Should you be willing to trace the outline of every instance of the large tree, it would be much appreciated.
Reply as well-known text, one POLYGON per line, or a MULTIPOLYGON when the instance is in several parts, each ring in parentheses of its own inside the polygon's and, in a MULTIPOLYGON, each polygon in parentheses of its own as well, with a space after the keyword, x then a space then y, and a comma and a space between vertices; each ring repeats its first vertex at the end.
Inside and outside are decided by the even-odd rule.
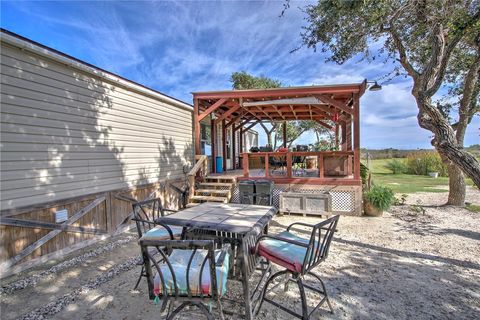
POLYGON ((383 58, 388 61, 393 61, 393 74, 409 76, 413 81, 412 93, 416 101, 418 112, 417 118, 420 127, 433 132, 432 144, 450 166, 450 189, 449 204, 464 205, 465 189, 462 172, 471 178, 480 189, 480 164, 473 155, 462 149, 465 131, 473 116, 479 112, 478 103, 478 87, 480 64, 480 11, 478 1, 462 0, 365 0, 361 1, 331 0, 320 0, 317 4, 305 7, 308 23, 302 34, 304 44, 315 49, 319 47, 324 52, 331 53, 328 59, 341 64, 360 53, 370 61, 383 58), (434 97, 441 88, 449 85, 458 109, 455 122, 450 122, 445 111, 445 105, 437 102, 434 97))
MULTIPOLYGON (((232 73, 230 80, 232 84, 232 88, 237 90, 246 89, 258 89, 277 88, 282 86, 282 83, 278 80, 268 78, 264 76, 254 76, 249 74, 244 71, 232 73)), ((275 133, 278 128, 278 124, 274 122, 270 122, 270 128, 266 126, 262 121, 260 124, 264 130, 266 134, 267 138, 267 142, 269 146, 273 146, 273 141, 272 137, 275 133)))

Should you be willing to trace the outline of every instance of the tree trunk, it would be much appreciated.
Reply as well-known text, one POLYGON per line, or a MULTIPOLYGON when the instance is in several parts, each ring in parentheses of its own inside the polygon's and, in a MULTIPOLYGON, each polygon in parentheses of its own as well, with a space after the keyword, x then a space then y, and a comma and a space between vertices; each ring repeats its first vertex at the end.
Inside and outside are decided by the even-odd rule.
POLYGON ((463 173, 457 165, 453 164, 448 164, 449 184, 449 193, 448 198, 447 205, 464 206, 465 204, 466 186, 463 173))
POLYGON ((419 108, 418 121, 421 127, 430 131, 435 134, 432 144, 440 154, 452 162, 453 165, 457 165, 465 175, 471 178, 476 186, 480 188, 480 164, 473 155, 463 149, 458 143, 454 130, 438 109, 431 105, 429 99, 422 99, 414 89, 414 96, 416 97, 419 108))

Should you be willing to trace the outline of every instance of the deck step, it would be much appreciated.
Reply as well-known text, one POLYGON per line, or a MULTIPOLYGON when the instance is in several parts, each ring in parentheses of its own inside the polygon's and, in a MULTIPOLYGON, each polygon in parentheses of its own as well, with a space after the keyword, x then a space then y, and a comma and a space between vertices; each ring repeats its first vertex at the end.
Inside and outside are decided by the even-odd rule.
POLYGON ((206 196, 202 196, 196 195, 191 197, 191 200, 198 201, 202 201, 219 202, 227 202, 227 197, 222 197, 206 196))
POLYGON ((232 185, 232 183, 228 183, 210 182, 204 182, 199 184, 201 188, 202 187, 231 187, 232 185))
POLYGON ((204 177, 207 179, 214 180, 228 180, 234 182, 235 178, 236 177, 226 176, 218 175, 220 176, 208 176, 204 177))
POLYGON ((200 188, 195 190, 196 193, 211 193, 219 195, 223 195, 227 196, 228 195, 230 191, 229 190, 217 189, 204 189, 200 188))

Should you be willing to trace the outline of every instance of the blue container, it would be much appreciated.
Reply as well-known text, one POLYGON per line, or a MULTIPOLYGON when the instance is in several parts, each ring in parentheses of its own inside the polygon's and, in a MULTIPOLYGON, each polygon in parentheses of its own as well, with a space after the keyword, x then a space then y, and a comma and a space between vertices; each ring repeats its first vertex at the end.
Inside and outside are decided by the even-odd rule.
POLYGON ((217 156, 216 159, 216 172, 219 173, 223 173, 223 158, 219 156, 217 156))

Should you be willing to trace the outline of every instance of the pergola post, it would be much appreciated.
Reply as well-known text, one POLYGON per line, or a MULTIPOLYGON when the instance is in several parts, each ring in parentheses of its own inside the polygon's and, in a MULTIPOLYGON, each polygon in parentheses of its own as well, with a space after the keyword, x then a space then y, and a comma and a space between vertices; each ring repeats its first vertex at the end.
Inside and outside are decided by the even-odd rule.
POLYGON ((353 95, 354 102, 353 100, 354 118, 353 120, 354 124, 353 142, 354 148, 354 179, 360 179, 360 127, 359 118, 360 114, 359 105, 359 95, 355 93, 353 95))
POLYGON ((335 124, 335 146, 336 150, 339 150, 339 124, 337 121, 335 124))
POLYGON ((195 151, 195 155, 200 155, 201 153, 200 129, 199 110, 199 104, 198 99, 194 99, 194 110, 193 115, 194 131, 195 151))
POLYGON ((234 128, 235 130, 235 122, 234 124, 233 122, 231 131, 232 133, 232 169, 236 169, 236 134, 234 128))
MULTIPOLYGON (((243 149, 243 139, 244 141, 243 134, 243 128, 240 128, 239 133, 239 150, 240 148, 239 152, 240 154, 244 152, 243 149)), ((242 168, 243 166, 242 161, 239 161, 239 167, 242 168)))
POLYGON ((346 122, 344 121, 342 122, 341 123, 341 151, 347 151, 347 147, 346 142, 347 138, 346 133, 346 122))
POLYGON ((225 120, 222 120, 222 145, 223 167, 223 171, 226 171, 227 160, 227 156, 226 139, 226 131, 225 120))
POLYGON ((287 146, 287 123, 288 122, 284 121, 283 126, 283 147, 286 148, 287 146))
POLYGON ((216 129, 215 120, 213 119, 211 119, 211 146, 212 162, 211 160, 212 169, 211 167, 212 173, 216 173, 216 129))

